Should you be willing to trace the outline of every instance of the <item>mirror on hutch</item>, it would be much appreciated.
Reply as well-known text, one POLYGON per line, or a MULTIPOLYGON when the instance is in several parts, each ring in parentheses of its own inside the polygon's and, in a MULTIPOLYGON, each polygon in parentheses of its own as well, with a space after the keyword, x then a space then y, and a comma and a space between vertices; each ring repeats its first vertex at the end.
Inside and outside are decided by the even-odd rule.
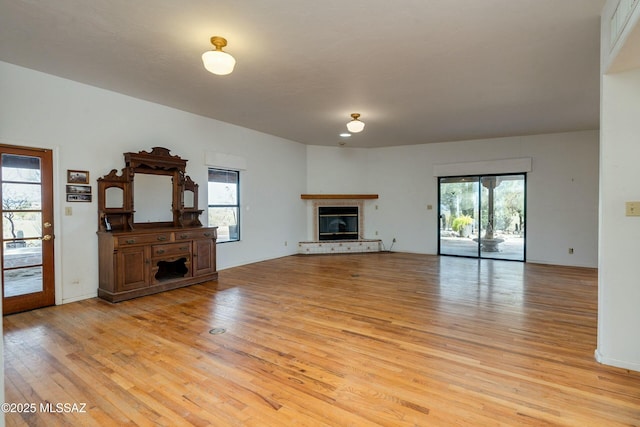
POLYGON ((198 209, 198 186, 186 173, 186 160, 171 154, 167 148, 155 147, 150 152, 124 153, 125 166, 119 175, 115 168, 108 174, 98 179, 99 286, 98 296, 111 302, 116 302, 193 284, 217 279, 216 260, 217 227, 204 227, 198 218, 204 210, 198 209))

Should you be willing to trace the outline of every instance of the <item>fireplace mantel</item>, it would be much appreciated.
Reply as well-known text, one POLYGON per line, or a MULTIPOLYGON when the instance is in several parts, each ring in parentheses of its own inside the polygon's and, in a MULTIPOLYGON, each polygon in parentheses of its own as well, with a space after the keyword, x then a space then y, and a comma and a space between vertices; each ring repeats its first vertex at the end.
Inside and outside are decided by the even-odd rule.
POLYGON ((340 199, 378 199, 378 194, 301 194, 301 199, 306 200, 312 200, 331 199, 335 200, 340 199))

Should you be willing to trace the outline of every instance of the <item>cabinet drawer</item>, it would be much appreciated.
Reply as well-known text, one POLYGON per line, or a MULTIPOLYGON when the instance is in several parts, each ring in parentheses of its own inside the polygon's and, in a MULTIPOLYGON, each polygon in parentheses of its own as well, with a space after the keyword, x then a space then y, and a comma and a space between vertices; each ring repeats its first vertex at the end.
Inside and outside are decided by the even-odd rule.
POLYGON ((171 242, 171 233, 159 233, 157 234, 136 234, 128 236, 121 236, 117 237, 117 242, 118 246, 124 246, 142 244, 156 243, 161 242, 171 242))
POLYGON ((191 251, 191 242, 184 242, 180 243, 176 243, 160 245, 152 245, 152 257, 156 258, 159 257, 178 255, 188 255, 191 251))
POLYGON ((216 228, 205 228, 201 229, 179 230, 174 233, 176 241, 183 240, 189 240, 207 238, 217 238, 216 228))

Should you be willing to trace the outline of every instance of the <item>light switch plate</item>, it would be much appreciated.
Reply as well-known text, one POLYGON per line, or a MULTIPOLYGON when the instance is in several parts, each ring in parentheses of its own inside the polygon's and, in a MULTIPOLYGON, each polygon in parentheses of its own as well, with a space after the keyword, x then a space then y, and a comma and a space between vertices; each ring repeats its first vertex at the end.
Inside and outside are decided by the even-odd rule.
POLYGON ((640 202, 638 201, 631 201, 625 203, 626 211, 625 209, 626 215, 627 216, 640 216, 640 202))

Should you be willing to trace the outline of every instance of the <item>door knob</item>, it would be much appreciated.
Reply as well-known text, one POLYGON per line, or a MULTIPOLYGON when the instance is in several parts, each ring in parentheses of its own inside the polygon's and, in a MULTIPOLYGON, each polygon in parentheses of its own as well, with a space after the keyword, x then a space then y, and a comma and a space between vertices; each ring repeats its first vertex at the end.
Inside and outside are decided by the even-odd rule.
POLYGON ((52 235, 45 235, 40 238, 42 240, 43 240, 47 241, 52 239, 52 235))

